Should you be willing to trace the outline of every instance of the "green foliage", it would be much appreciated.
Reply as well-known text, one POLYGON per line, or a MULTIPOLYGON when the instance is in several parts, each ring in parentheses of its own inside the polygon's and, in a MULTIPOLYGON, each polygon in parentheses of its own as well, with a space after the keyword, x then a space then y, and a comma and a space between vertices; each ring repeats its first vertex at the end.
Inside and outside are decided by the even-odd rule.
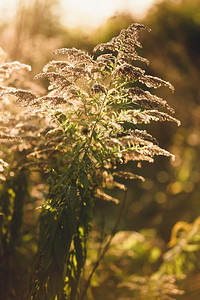
MULTIPOLYGON (((88 299, 100 299, 105 298, 109 299, 125 297, 133 299, 175 299, 184 293, 182 289, 190 289, 194 288, 198 289, 198 278, 195 284, 196 270, 199 266, 199 260, 200 250, 199 246, 200 232, 200 221, 198 217, 193 223, 177 222, 173 227, 170 241, 168 245, 167 249, 162 245, 163 241, 157 236, 156 232, 151 229, 139 232, 127 231, 121 231, 117 233, 110 247, 104 260, 92 279, 88 295, 88 299), (191 278, 187 276, 195 272, 191 278)), ((88 263, 86 269, 86 274, 90 272, 95 256, 93 245, 97 244, 99 248, 101 242, 98 231, 94 231, 88 242, 88 263)))
POLYGON ((198 217, 193 223, 189 224, 185 222, 177 222, 174 226, 172 230, 171 239, 168 245, 172 248, 164 254, 164 263, 161 269, 161 272, 166 272, 169 274, 171 273, 175 274, 181 278, 181 276, 186 275, 190 272, 194 270, 200 264, 198 264, 200 248, 199 246, 200 232, 200 220, 198 217))
MULTIPOLYGON (((109 300, 115 298, 135 299, 139 300, 146 299, 174 299, 173 296, 182 295, 183 291, 177 286, 177 276, 174 271, 171 273, 164 269, 167 263, 163 258, 163 254, 158 246, 161 242, 161 241, 153 230, 147 230, 139 233, 132 231, 121 231, 117 233, 110 247, 104 260, 92 279, 88 295, 88 300, 93 299, 102 299, 106 297, 109 300), (103 285, 105 289, 101 289, 103 285)), ((92 263, 94 259, 93 243, 99 244, 99 233, 94 231, 88 242, 88 264, 86 268, 86 273, 90 271, 92 263)), ((172 255, 171 259, 175 261, 180 253, 176 255, 178 256, 172 255)))
MULTIPOLYGON (((2 132, 1 137, 5 141, 16 139, 27 142, 31 140, 28 149, 27 158, 30 164, 25 163, 21 167, 29 169, 31 165, 48 174, 48 183, 49 188, 40 218, 40 234, 37 259, 32 273, 31 284, 28 298, 33 299, 78 299, 81 295, 79 289, 79 283, 86 259, 86 244, 92 221, 94 200, 98 198, 116 203, 120 200, 105 194, 104 187, 115 186, 125 190, 125 186, 114 181, 114 176, 118 178, 123 177, 131 179, 135 178, 144 179, 139 175, 119 170, 117 166, 132 161, 138 162, 143 161, 153 162, 155 154, 173 157, 171 153, 159 147, 155 138, 141 128, 153 121, 171 121, 180 124, 178 120, 162 110, 173 113, 173 109, 162 98, 143 90, 143 85, 149 88, 158 88, 164 85, 173 91, 173 85, 157 77, 146 75, 144 70, 133 65, 133 61, 149 62, 144 58, 138 55, 137 49, 142 47, 138 39, 139 32, 144 29, 150 31, 148 27, 138 24, 132 24, 127 29, 123 29, 118 36, 113 38, 108 42, 95 47, 94 52, 103 51, 103 54, 90 55, 81 50, 62 48, 54 51, 54 55, 66 55, 66 60, 50 61, 35 78, 47 78, 50 82, 49 93, 41 97, 34 93, 27 90, 6 87, 0 92, 1 97, 14 97, 21 106, 27 107, 27 116, 29 128, 25 128, 23 123, 17 126, 18 130, 13 135, 2 132), (32 131, 34 123, 38 125, 34 130, 34 136, 32 131)), ((6 68, 4 63, 1 68, 6 68)))
POLYGON ((0 281, 1 295, 4 299, 8 299, 11 297, 22 298, 24 293, 24 287, 26 284, 27 271, 30 270, 30 265, 32 257, 35 252, 34 246, 35 242, 32 236, 29 237, 23 233, 23 210, 26 202, 28 201, 29 197, 28 185, 26 176, 22 173, 16 173, 14 177, 8 178, 5 184, 0 184, 0 266, 1 264, 0 273, 0 281), (23 251, 21 250, 24 246, 29 251, 24 255, 23 251), (20 289, 16 288, 20 285, 20 289))

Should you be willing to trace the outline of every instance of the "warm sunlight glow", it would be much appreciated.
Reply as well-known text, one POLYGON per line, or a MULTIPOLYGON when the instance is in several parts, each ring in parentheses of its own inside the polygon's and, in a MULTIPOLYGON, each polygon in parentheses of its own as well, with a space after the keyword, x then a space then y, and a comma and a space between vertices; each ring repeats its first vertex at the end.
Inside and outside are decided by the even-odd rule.
POLYGON ((129 12, 132 16, 142 17, 146 11, 156 0, 96 0, 61 0, 61 4, 63 8, 63 21, 67 26, 71 27, 75 27, 80 26, 84 29, 95 28, 102 24, 106 19, 120 12, 129 12))
MULTIPOLYGON (((82 30, 86 31, 97 28, 108 18, 115 15, 119 13, 127 12, 134 16, 139 17, 139 18, 143 17, 147 10, 151 5, 160 0, 60 0, 61 8, 60 10, 61 14, 61 19, 63 23, 67 26, 72 28, 77 27, 81 27, 82 30)), ((18 0, 0 0, 0 11, 1 17, 7 18, 7 16, 13 16, 16 12, 17 3, 23 3, 27 4, 35 0, 21 0, 18 2, 18 0)))

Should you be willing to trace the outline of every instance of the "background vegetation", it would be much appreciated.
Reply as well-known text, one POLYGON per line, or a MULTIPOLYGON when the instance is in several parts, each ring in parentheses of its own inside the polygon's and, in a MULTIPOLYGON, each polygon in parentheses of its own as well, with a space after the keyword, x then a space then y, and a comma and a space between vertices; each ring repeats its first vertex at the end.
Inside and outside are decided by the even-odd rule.
MULTIPOLYGON (((165 99, 175 109, 177 118, 181 120, 182 126, 177 128, 174 124, 151 124, 148 129, 159 141, 160 146, 175 154, 176 158, 173 162, 167 158, 157 157, 154 164, 143 163, 139 174, 146 178, 146 182, 128 181, 127 203, 118 230, 105 256, 92 278, 88 292, 88 299, 171 299, 200 299, 200 276, 199 255, 200 227, 198 218, 200 214, 199 198, 200 190, 200 130, 200 106, 199 102, 200 90, 199 82, 200 64, 199 54, 200 48, 200 0, 183 0, 181 1, 163 1, 151 8, 142 22, 152 29, 151 33, 141 33, 141 40, 144 47, 141 51, 143 57, 147 57, 151 63, 147 68, 147 73, 163 78, 175 85, 175 93, 171 94, 164 88, 157 91, 157 95, 165 99)), ((11 168, 6 169, 7 174, 1 173, 0 196, 0 223, 1 229, 0 252, 0 294, 5 299, 22 299, 28 290, 30 274, 37 250, 38 234, 38 218, 45 195, 44 187, 45 175, 34 169, 26 175, 18 168, 22 161, 26 163, 25 155, 30 149, 15 149, 11 146, 5 160, 11 163, 11 168)), ((22 71, 12 77, 12 82, 8 80, 7 85, 27 88, 45 94, 47 82, 41 79, 40 87, 32 82, 34 75, 40 72, 44 64, 52 59, 51 50, 62 47, 75 47, 86 50, 90 53, 95 44, 106 42, 123 28, 135 21, 130 15, 120 15, 107 21, 98 31, 87 35, 79 30, 73 32, 62 26, 54 8, 59 4, 54 0, 43 1, 32 1, 32 6, 19 5, 16 17, 12 20, 0 24, 0 44, 11 61, 16 60, 32 66, 32 70, 28 75, 22 71)), ((98 261, 100 250, 104 247, 116 221, 121 206, 101 201, 95 203, 95 220, 88 244, 88 257, 83 283, 84 287, 96 260, 98 261)), ((17 116, 21 112, 3 102, 1 109, 5 108, 17 116)), ((132 171, 136 167, 130 162, 126 171, 132 171)), ((111 194, 122 199, 122 195, 115 190, 111 194)), ((2 145, 0 152, 5 153, 2 145)))

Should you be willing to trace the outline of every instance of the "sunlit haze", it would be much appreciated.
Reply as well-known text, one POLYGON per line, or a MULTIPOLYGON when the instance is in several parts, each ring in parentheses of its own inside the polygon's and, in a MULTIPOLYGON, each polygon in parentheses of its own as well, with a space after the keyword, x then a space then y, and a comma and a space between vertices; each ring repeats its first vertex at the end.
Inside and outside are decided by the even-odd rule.
POLYGON ((120 12, 129 12, 132 16, 142 17, 147 10, 156 0, 96 0, 85 0, 87 1, 79 0, 60 0, 64 10, 63 22, 68 26, 73 27, 80 26, 93 28, 97 27, 103 23, 106 19, 120 12))
MULTIPOLYGON (((128 12, 133 16, 142 17, 150 6, 158 0, 60 0, 61 6, 61 13, 62 11, 61 19, 64 24, 69 27, 80 27, 85 30, 96 28, 102 24, 106 19, 117 14, 117 13, 128 12)), ((0 5, 1 15, 11 16, 15 13, 16 9, 17 0, 0 0, 0 5)), ((23 0, 26 4, 32 0, 23 0)))

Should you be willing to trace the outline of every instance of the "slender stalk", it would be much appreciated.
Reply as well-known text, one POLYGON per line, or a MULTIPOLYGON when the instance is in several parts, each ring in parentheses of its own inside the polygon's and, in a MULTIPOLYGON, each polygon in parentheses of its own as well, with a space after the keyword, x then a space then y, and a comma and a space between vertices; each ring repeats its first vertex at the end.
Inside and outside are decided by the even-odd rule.
POLYGON ((111 243, 116 233, 123 214, 126 202, 127 196, 127 188, 124 193, 124 195, 119 213, 116 221, 110 236, 109 239, 103 249, 98 259, 95 263, 93 268, 90 274, 86 283, 82 294, 80 300, 84 300, 91 282, 92 277, 94 274, 100 263, 103 259, 110 246, 111 243))

